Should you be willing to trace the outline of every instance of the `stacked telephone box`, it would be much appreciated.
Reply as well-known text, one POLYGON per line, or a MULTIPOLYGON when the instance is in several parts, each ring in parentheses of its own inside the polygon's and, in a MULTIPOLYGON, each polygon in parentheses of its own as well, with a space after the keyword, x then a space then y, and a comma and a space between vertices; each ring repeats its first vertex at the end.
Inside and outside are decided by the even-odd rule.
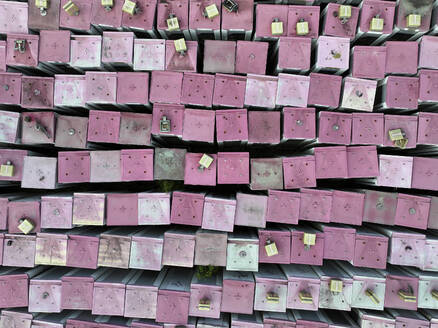
POLYGON ((438 2, 431 0, 275 0, 48 0, 0 1, 0 328, 150 328, 154 327, 251 328, 438 327, 438 2))

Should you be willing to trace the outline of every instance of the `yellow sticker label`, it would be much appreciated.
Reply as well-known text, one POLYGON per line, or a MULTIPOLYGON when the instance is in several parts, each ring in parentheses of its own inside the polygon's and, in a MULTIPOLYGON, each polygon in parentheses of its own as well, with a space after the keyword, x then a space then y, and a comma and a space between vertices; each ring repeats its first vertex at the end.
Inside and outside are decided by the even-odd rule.
POLYGON ((352 13, 352 9, 350 5, 340 5, 339 10, 339 15, 338 15, 340 19, 347 19, 351 17, 352 13))
POLYGON ((23 219, 21 223, 18 225, 18 229, 24 233, 25 234, 29 234, 34 228, 35 227, 32 221, 28 219, 23 219))
POLYGON ((278 294, 274 293, 270 292, 272 293, 267 293, 267 294, 266 298, 268 303, 274 304, 278 304, 279 302, 279 298, 278 294))
POLYGON ((330 282, 330 291, 334 293, 341 293, 343 289, 343 284, 342 280, 334 279, 333 278, 330 282))
POLYGON ((268 257, 269 257, 273 256, 278 255, 278 250, 276 246, 275 242, 271 242, 265 245, 265 250, 268 257))
POLYGON ((48 0, 35 0, 35 6, 38 8, 47 9, 48 7, 48 0))
POLYGON ((180 29, 178 19, 177 17, 171 17, 167 19, 168 32, 169 31, 175 31, 180 29))
POLYGON ((203 167, 208 169, 211 165, 213 162, 214 158, 206 154, 203 154, 201 158, 198 163, 203 167))
POLYGON ((8 177, 12 177, 14 174, 14 166, 11 164, 2 164, 0 167, 0 176, 8 177))
POLYGON ((311 294, 305 291, 301 291, 300 293, 299 291, 299 298, 301 303, 306 304, 313 304, 313 299, 311 294))
POLYGON ((210 19, 212 19, 218 16, 219 16, 219 12, 217 6, 214 4, 213 4, 206 7, 205 6, 205 10, 206 16, 210 19))
POLYGON ((101 0, 101 5, 105 7, 113 7, 114 5, 114 1, 112 0, 101 0))
POLYGON ((308 35, 309 33, 309 25, 307 21, 300 21, 302 22, 297 22, 296 27, 297 35, 302 36, 308 35))
POLYGON ((282 35, 283 33, 283 22, 279 21, 275 21, 271 23, 271 34, 274 35, 282 35))
POLYGON ((365 292, 366 296, 368 296, 373 302, 374 303, 377 305, 378 304, 380 304, 380 302, 377 296, 371 289, 367 289, 365 292))
POLYGON ((438 300, 438 290, 432 290, 431 294, 434 299, 437 300, 438 300))
POLYGON ((303 241, 304 245, 309 246, 314 246, 316 242, 316 234, 310 233, 304 233, 303 236, 303 241))
POLYGON ((122 8, 122 11, 128 14, 133 15, 135 14, 136 7, 136 3, 132 1, 128 0, 125 0, 124 4, 122 8))
POLYGON ((401 140, 404 139, 405 135, 405 134, 402 129, 393 129, 388 131, 388 134, 391 141, 401 140))
POLYGON ((405 302, 416 302, 416 296, 410 291, 399 290, 398 292, 398 296, 405 302))
POLYGON ((384 25, 384 19, 376 17, 375 17, 371 19, 370 26, 370 30, 372 31, 379 32, 383 31, 384 25))
POLYGON ((203 299, 205 300, 201 300, 198 305, 198 310, 205 311, 209 311, 211 308, 211 304, 210 300, 209 300, 203 299))
POLYGON ((417 28, 421 26, 421 15, 415 14, 411 14, 407 16, 407 24, 406 24, 408 28, 417 28))
POLYGON ((77 5, 71 1, 68 1, 63 7, 64 11, 71 16, 74 16, 79 14, 79 9, 77 5))

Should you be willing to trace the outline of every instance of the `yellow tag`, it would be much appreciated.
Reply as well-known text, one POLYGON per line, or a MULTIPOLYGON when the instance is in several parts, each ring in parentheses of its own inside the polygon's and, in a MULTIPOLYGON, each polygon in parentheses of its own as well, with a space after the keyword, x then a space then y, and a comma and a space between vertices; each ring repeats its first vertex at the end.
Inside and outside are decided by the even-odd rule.
POLYGON ((278 294, 271 292, 269 294, 268 292, 266 298, 268 303, 274 304, 278 304, 279 302, 279 298, 278 294))
POLYGON ((410 28, 417 28, 421 26, 421 15, 415 14, 411 14, 407 16, 407 27, 410 28))
POLYGON ((401 140, 405 138, 405 133, 400 129, 393 129, 388 131, 389 137, 391 140, 392 141, 401 140))
POLYGON ((282 35, 283 33, 283 22, 279 21, 273 21, 271 24, 271 34, 274 35, 282 35))
POLYGON ((204 168, 206 168, 208 169, 212 163, 214 159, 210 156, 206 154, 203 154, 201 158, 198 163, 204 168))
POLYGON ((431 294, 434 299, 437 300, 438 300, 438 291, 436 290, 432 290, 431 294))
POLYGON ((347 19, 351 17, 352 13, 352 9, 350 5, 340 5, 339 10, 338 18, 339 17, 341 19, 347 19))
POLYGON ((296 27, 296 31, 297 35, 301 36, 305 36, 305 35, 309 34, 309 25, 307 21, 300 21, 302 22, 297 22, 296 27))
POLYGON ((167 19, 168 32, 169 31, 175 31, 180 29, 178 19, 177 17, 171 17, 167 19))
POLYGON ((398 292, 398 296, 405 302, 416 302, 416 297, 412 292, 408 291, 399 290, 398 292))
POLYGON ((78 6, 71 1, 68 1, 63 7, 64 11, 69 15, 71 16, 75 16, 79 15, 79 10, 78 6))
POLYGON ((394 141, 394 145, 397 147, 398 147, 402 149, 406 148, 407 142, 408 144, 408 139, 404 138, 404 139, 394 141))
POLYGON ((204 299, 200 301, 198 305, 198 310, 207 311, 209 311, 211 307, 211 303, 210 300, 206 299, 204 299))
POLYGON ((31 232, 34 228, 35 227, 31 220, 27 219, 23 219, 19 225, 18 224, 18 229, 24 233, 25 234, 27 234, 31 232))
POLYGON ((384 19, 376 17, 372 18, 372 19, 370 23, 370 30, 373 31, 379 32, 383 31, 384 25, 384 19))
POLYGON ((11 164, 2 164, 0 167, 0 176, 8 177, 12 177, 14 174, 14 166, 11 164))
POLYGON ((219 16, 219 12, 217 6, 214 4, 213 4, 206 7, 205 6, 205 11, 206 15, 209 19, 213 19, 215 17, 219 16))
POLYGON ((265 250, 268 257, 269 257, 273 256, 278 255, 278 250, 276 246, 275 242, 270 242, 265 245, 265 250))
POLYGON ((125 0, 124 4, 122 8, 122 11, 128 14, 133 15, 135 14, 136 4, 135 2, 129 0, 125 0))
POLYGON ((366 296, 370 297, 370 298, 373 302, 373 303, 377 304, 381 303, 380 302, 376 295, 371 289, 367 289, 365 292, 366 296))
POLYGON ((333 279, 330 282, 330 291, 334 293, 341 293, 343 289, 343 282, 341 280, 333 279))
POLYGON ((313 299, 311 294, 307 292, 303 291, 299 292, 299 298, 301 303, 306 304, 313 304, 313 299))
POLYGON ((114 5, 114 1, 112 0, 101 0, 101 5, 105 7, 113 7, 114 5))
POLYGON ((48 0, 35 0, 35 5, 37 8, 48 9, 48 0))
POLYGON ((309 246, 311 246, 315 245, 316 241, 316 234, 308 233, 304 233, 303 236, 303 241, 304 245, 309 246))

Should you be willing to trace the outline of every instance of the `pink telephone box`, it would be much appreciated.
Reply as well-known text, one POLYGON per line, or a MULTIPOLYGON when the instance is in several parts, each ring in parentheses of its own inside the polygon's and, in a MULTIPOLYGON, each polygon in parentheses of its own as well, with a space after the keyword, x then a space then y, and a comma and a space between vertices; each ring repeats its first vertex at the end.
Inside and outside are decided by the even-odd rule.
POLYGON ((222 292, 222 271, 220 270, 214 273, 209 278, 199 278, 196 273, 193 275, 190 287, 190 292, 189 315, 192 316, 220 319, 221 310, 222 292))
POLYGON ((268 190, 268 202, 266 222, 273 222, 289 224, 298 224, 300 205, 300 193, 294 192, 281 191, 273 190, 268 190))
POLYGON ((31 268, 35 267, 36 235, 23 235, 25 236, 14 234, 5 234, 3 241, 3 262, 3 266, 10 266, 31 268))
POLYGON ((352 264, 357 267, 367 267, 371 268, 382 269, 386 268, 386 264, 388 251, 388 237, 367 228, 360 228, 356 229, 356 239, 354 251, 354 257, 352 261, 352 264))
POLYGON ((195 231, 186 227, 184 228, 178 228, 167 230, 164 235, 164 241, 162 262, 164 266, 165 265, 183 267, 193 267, 194 263, 195 249, 195 231))
MULTIPOLYGON (((0 303, 2 308, 27 307, 29 303, 29 294, 28 290, 29 286, 29 280, 33 278, 44 270, 42 267, 32 269, 18 268, 5 268, 0 269, 0 286, 1 292, 0 303)), ((2 318, 0 322, 3 323, 3 318, 2 318)), ((3 316, 3 310, 1 315, 3 316)))
POLYGON ((91 311, 92 307, 93 293, 93 287, 94 283, 100 276, 106 272, 106 269, 102 268, 97 270, 81 269, 73 270, 64 275, 61 279, 62 282, 61 287, 61 307, 64 311, 66 309, 73 310, 86 310, 91 311))
POLYGON ((237 108, 242 108, 244 105, 247 78, 244 76, 231 75, 221 74, 215 74, 215 82, 213 96, 213 105, 218 106, 237 108))
POLYGON ((125 225, 138 226, 138 194, 114 194, 110 193, 112 194, 107 194, 106 203, 107 212, 106 221, 107 226, 127 226, 125 225))
POLYGON ((274 263, 281 264, 279 263, 287 264, 291 263, 290 259, 291 249, 291 233, 288 229, 284 229, 279 227, 272 227, 268 229, 258 229, 259 243, 259 263, 274 263))
POLYGON ((386 270, 381 272, 386 276, 386 286, 384 303, 386 308, 392 308, 410 310, 417 311, 418 299, 419 277, 409 272, 404 270, 400 267, 394 266, 389 266, 386 270))
POLYGON ((354 250, 356 235, 356 230, 347 226, 342 225, 340 226, 331 226, 323 224, 317 224, 318 228, 323 231, 324 235, 324 259, 339 260, 348 261, 352 261, 354 257, 354 250))
POLYGON ((341 223, 353 225, 362 225, 362 220, 364 212, 365 197, 365 193, 348 192, 344 191, 334 190, 333 193, 332 205, 330 218, 330 222, 337 223, 341 223))
POLYGON ((220 231, 232 232, 234 228, 234 222, 236 207, 236 199, 229 199, 214 197, 210 197, 206 196, 204 200, 203 218, 202 223, 202 228, 211 230, 220 231))
POLYGON ((227 251, 227 233, 223 232, 219 232, 207 231, 201 229, 196 232, 195 239, 195 251, 194 264, 197 265, 207 266, 209 265, 226 267, 227 251))
POLYGON ((204 204, 204 195, 202 194, 191 193, 181 192, 174 192, 172 202, 171 223, 201 226, 202 220, 202 216, 204 204))
POLYGON ((246 314, 252 314, 253 312, 254 295, 255 289, 255 283, 253 275, 251 272, 230 271, 223 271, 223 285, 221 305, 221 312, 228 312, 246 314))
POLYGON ((347 154, 348 178, 374 177, 379 177, 379 172, 377 150, 375 146, 352 146, 347 148, 347 154))
POLYGON ((153 180, 153 160, 154 154, 153 149, 129 149, 121 151, 121 159, 122 181, 149 181, 153 180))
POLYGON ((70 230, 68 234, 67 249, 67 266, 71 267, 93 269, 97 269, 98 256, 99 242, 99 231, 87 228, 78 228, 80 229, 70 230))
POLYGON ((338 178, 336 179, 348 178, 347 147, 343 146, 336 146, 332 147, 318 147, 314 148, 316 165, 316 179, 329 179, 338 178))
POLYGON ((95 281, 93 289, 93 297, 92 314, 101 315, 106 315, 123 316, 124 314, 126 289, 126 285, 132 278, 135 275, 136 271, 128 271, 120 269, 113 269, 107 271, 95 281))
POLYGON ((304 187, 310 188, 311 187, 316 187, 316 183, 315 156, 311 155, 306 156, 289 157, 283 158, 284 182, 284 187, 287 189, 292 189, 304 187))
POLYGON ((236 209, 235 221, 235 225, 256 227, 263 228, 266 226, 266 221, 267 205, 268 197, 261 195, 256 195, 240 193, 238 192, 236 195, 237 204, 236 209))
POLYGON ((158 289, 167 273, 167 270, 153 272, 149 271, 138 271, 126 285, 125 310, 124 315, 125 317, 138 318, 143 318, 156 319, 156 313, 158 293, 158 289))
POLYGON ((250 160, 251 166, 251 178, 250 189, 253 190, 282 189, 283 187, 283 173, 282 158, 255 158, 250 160))
POLYGON ((61 295, 62 283, 61 278, 73 269, 69 268, 52 268, 32 278, 29 284, 29 312, 58 313, 62 312, 61 305, 61 295))
POLYGON ((316 311, 318 310, 320 289, 320 280, 318 276, 314 271, 311 266, 305 265, 298 265, 291 264, 287 265, 282 265, 281 267, 288 280, 287 307, 289 309, 294 309, 316 311))
POLYGON ((291 229, 291 263, 298 264, 307 264, 312 265, 319 266, 323 264, 324 246, 324 233, 318 230, 308 226, 298 226, 291 229))
POLYGON ((316 139, 316 123, 315 108, 301 108, 283 107, 283 140, 292 139, 316 139))
POLYGON ((193 273, 190 269, 182 268, 171 268, 164 279, 159 288, 158 293, 156 315, 156 322, 163 322, 181 324, 187 324, 188 322, 190 297, 190 286, 193 273))
POLYGON ((424 197, 416 196, 405 194, 398 194, 397 201, 397 206, 395 218, 395 223, 396 225, 426 230, 428 225, 428 221, 430 216, 431 210, 431 199, 428 197, 424 197))
POLYGON ((137 232, 132 237, 129 262, 129 268, 136 269, 159 271, 163 268, 162 259, 164 240, 164 234, 165 230, 160 227, 158 228, 151 228, 137 232))
POLYGON ((246 109, 227 109, 225 110, 216 110, 216 137, 218 143, 237 141, 242 142, 248 142, 248 115, 246 109))

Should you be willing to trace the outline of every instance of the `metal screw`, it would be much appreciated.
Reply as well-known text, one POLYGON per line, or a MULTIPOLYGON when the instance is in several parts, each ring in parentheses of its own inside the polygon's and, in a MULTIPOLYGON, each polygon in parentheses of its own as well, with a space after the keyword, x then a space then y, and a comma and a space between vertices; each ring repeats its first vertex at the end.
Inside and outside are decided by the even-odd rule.
POLYGON ((59 209, 55 209, 53 212, 53 214, 57 216, 60 215, 60 210, 59 209))
POLYGON ((36 89, 34 91, 34 95, 39 96, 41 94, 40 90, 36 89))
POLYGON ((71 136, 75 135, 76 131, 74 128, 70 128, 68 131, 68 134, 71 136))
POLYGON ((49 295, 49 293, 48 292, 44 292, 42 296, 43 299, 46 299, 49 295))
POLYGON ((7 84, 3 86, 4 90, 7 91, 9 90, 9 84, 8 86, 7 84))
POLYGON ((247 254, 246 251, 240 251, 239 254, 240 257, 246 257, 247 254))
POLYGON ((303 124, 304 123, 300 120, 296 120, 296 124, 299 126, 302 126, 303 124))
POLYGON ((409 211, 410 214, 412 215, 416 214, 416 209, 414 208, 410 208, 409 211))
POLYGON ((340 129, 339 125, 335 124, 332 126, 332 128, 334 131, 338 131, 340 129))

